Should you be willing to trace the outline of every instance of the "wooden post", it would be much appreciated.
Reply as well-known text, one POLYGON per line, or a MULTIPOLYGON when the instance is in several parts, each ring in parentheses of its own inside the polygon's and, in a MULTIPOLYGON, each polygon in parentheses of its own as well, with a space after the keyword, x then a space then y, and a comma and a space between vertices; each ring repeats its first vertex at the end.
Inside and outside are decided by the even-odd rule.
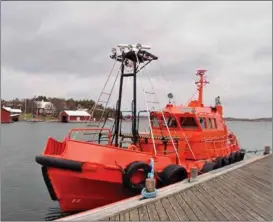
POLYGON ((264 147, 264 151, 263 155, 267 155, 270 154, 270 146, 266 146, 264 147))
POLYGON ((149 192, 154 192, 155 190, 156 185, 155 180, 154 178, 147 178, 145 182, 146 191, 149 192))
POLYGON ((197 178, 198 172, 198 168, 191 168, 190 171, 191 175, 190 178, 190 182, 192 182, 196 180, 197 178))

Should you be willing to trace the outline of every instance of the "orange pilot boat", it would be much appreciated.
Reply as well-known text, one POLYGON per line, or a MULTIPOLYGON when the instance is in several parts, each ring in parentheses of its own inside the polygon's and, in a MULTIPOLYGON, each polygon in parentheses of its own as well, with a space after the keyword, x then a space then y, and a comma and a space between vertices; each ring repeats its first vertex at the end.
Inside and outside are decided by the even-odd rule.
MULTIPOLYGON (((189 177, 191 168, 198 168, 199 175, 235 162, 243 160, 245 151, 240 148, 236 136, 228 128, 223 119, 223 108, 218 98, 214 106, 204 106, 203 101, 203 88, 207 83, 204 70, 198 70, 196 75, 200 78, 197 82, 198 98, 191 101, 185 106, 169 103, 162 110, 152 86, 150 90, 143 89, 149 126, 149 132, 143 133, 139 132, 139 118, 141 111, 137 111, 137 79, 144 68, 150 63, 159 58, 149 51, 151 47, 138 45, 118 45, 118 50, 113 48, 111 57, 115 64, 120 64, 118 74, 112 78, 113 69, 109 75, 97 102, 91 111, 91 116, 98 108, 105 107, 101 113, 102 117, 105 121, 98 121, 91 123, 85 128, 71 129, 64 141, 60 142, 52 138, 49 138, 43 154, 36 157, 36 162, 42 165, 42 174, 52 200, 58 201, 63 212, 80 211, 91 209, 127 198, 139 194, 145 185, 145 180, 151 169, 150 160, 154 158, 154 168, 157 187, 161 187, 181 181, 189 177), (132 108, 130 112, 131 122, 131 132, 125 134, 121 128, 123 117, 121 107, 123 83, 124 78, 133 78, 133 93, 132 108), (119 78, 119 91, 113 127, 104 128, 106 121, 105 110, 112 94, 113 88, 119 78), (104 91, 111 78, 114 82, 109 92, 104 91), (106 95, 106 100, 101 98, 106 95), (153 106, 152 110, 149 106, 153 106)), ((169 94, 170 100, 173 95, 169 94)))

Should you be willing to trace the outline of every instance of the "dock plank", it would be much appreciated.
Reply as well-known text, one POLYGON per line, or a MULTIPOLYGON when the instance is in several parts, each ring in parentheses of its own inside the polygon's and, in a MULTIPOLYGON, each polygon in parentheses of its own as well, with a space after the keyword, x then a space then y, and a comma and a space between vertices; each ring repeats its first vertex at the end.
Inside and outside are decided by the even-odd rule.
POLYGON ((179 219, 172 206, 168 198, 168 197, 164 198, 162 200, 162 205, 164 206, 166 213, 168 216, 170 221, 175 221, 179 220, 179 219))
POLYGON ((153 203, 149 203, 148 205, 147 203, 147 208, 150 221, 159 221, 159 217, 157 212, 156 209, 155 204, 153 203))
MULTIPOLYGON (((269 204, 265 204, 259 203, 255 197, 253 192, 249 192, 249 191, 245 189, 243 190, 239 190, 235 188, 237 187, 231 186, 231 185, 226 183, 225 187, 218 188, 223 191, 223 195, 226 195, 228 192, 232 199, 235 199, 239 204, 240 208, 245 209, 243 210, 249 212, 249 214, 253 216, 255 220, 265 220, 269 218, 270 216, 268 209, 269 210, 271 209, 269 204), (263 209, 268 208, 267 211, 263 209)), ((215 187, 216 186, 212 184, 212 186, 214 186, 215 187)))
POLYGON ((139 216, 140 221, 148 221, 149 219, 147 208, 145 205, 142 205, 142 206, 138 208, 139 216))
POLYGON ((168 197, 171 204, 178 217, 180 221, 188 221, 189 219, 186 214, 184 210, 177 201, 175 197, 174 196, 170 196, 168 197))
POLYGON ((206 216, 211 220, 222 221, 224 221, 228 219, 216 208, 211 200, 212 199, 207 198, 202 192, 200 192, 196 186, 192 187, 191 190, 193 193, 193 194, 197 196, 197 197, 200 201, 206 207, 207 211, 207 212, 211 212, 213 215, 213 217, 212 217, 209 215, 206 216))
POLYGON ((161 221, 169 221, 169 218, 160 200, 159 200, 155 202, 155 207, 159 217, 160 222, 161 221))
POLYGON ((251 160, 247 160, 233 164, 221 169, 212 171, 198 177, 197 181, 190 183, 186 181, 160 189, 159 188, 158 197, 139 201, 138 197, 126 200, 108 207, 107 206, 89 211, 86 215, 79 215, 74 218, 70 216, 71 220, 102 220, 102 219, 114 221, 178 221, 242 221, 272 221, 272 214, 271 210, 273 206, 272 199, 272 155, 261 157, 255 157, 251 160))
POLYGON ((139 215, 138 210, 139 209, 135 208, 130 211, 129 212, 129 220, 132 221, 139 221, 139 215))

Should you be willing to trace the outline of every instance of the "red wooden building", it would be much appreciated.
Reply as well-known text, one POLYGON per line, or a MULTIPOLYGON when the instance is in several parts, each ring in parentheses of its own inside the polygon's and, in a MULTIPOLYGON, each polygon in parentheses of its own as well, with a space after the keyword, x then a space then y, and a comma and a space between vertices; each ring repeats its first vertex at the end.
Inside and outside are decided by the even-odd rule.
POLYGON ((87 111, 83 110, 66 110, 60 113, 60 121, 63 122, 82 122, 89 121, 91 120, 91 116, 87 111))
POLYGON ((11 113, 7 110, 5 108, 1 107, 1 123, 9 123, 13 122, 12 120, 11 113))

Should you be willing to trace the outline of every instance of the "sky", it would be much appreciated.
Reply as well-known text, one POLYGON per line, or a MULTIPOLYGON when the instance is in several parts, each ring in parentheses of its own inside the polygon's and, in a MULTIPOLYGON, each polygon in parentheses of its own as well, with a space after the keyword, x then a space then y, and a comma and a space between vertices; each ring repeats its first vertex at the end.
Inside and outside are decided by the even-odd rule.
MULTIPOLYGON (((175 104, 186 104, 196 91, 196 70, 201 68, 207 70, 207 79, 210 83, 206 87, 204 91, 204 103, 209 106, 214 104, 215 97, 220 95, 224 110, 224 116, 253 118, 272 116, 272 1, 242 2, 193 2, 189 1, 183 2, 172 1, 160 2, 116 2, 87 2, 59 1, 37 2, 33 1, 27 2, 13 2, 1 2, 1 99, 7 99, 31 97, 37 95, 81 99, 97 99, 109 74, 114 61, 110 59, 111 49, 121 43, 132 44, 140 43, 152 46, 151 52, 160 58, 154 62, 138 76, 138 91, 139 109, 145 108, 142 86, 146 90, 151 90, 150 79, 156 93, 156 99, 160 101, 160 106, 164 106, 168 100, 167 95, 170 92, 174 93, 175 104)), ((132 90, 132 80, 126 78, 123 90, 123 109, 130 109, 132 90)), ((108 105, 113 106, 117 101, 117 84, 108 105)), ((119 67, 116 66, 106 90, 108 93, 119 67)))

